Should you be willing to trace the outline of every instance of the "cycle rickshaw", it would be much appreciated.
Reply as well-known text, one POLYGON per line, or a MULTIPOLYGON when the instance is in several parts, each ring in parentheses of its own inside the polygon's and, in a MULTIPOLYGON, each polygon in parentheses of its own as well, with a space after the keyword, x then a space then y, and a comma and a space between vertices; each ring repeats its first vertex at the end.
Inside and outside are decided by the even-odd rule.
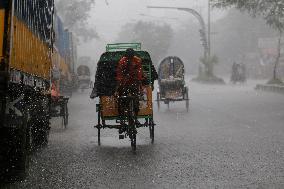
POLYGON ((50 112, 50 117, 61 117, 62 119, 62 126, 65 128, 67 128, 69 116, 68 107, 68 103, 69 99, 72 95, 72 91, 70 90, 66 90, 69 88, 65 85, 64 84, 68 82, 66 79, 66 77, 63 77, 59 75, 60 73, 56 71, 58 70, 53 70, 53 76, 51 84, 51 101, 49 110, 50 112))
POLYGON ((158 82, 159 86, 157 93, 157 105, 159 110, 160 108, 160 102, 164 102, 168 107, 169 108, 171 102, 181 101, 185 101, 186 110, 189 111, 189 98, 188 87, 186 86, 185 79, 185 72, 184 65, 181 59, 177 57, 173 56, 169 56, 162 60, 159 66, 158 74, 159 76, 158 82))
POLYGON ((62 119, 62 126, 65 128, 67 128, 69 115, 68 109, 68 105, 69 97, 63 96, 59 96, 58 99, 53 100, 51 101, 50 112, 50 116, 53 117, 61 117, 62 119))
POLYGON ((97 128, 98 134, 98 144, 101 145, 101 130, 107 128, 119 130, 119 139, 130 138, 132 150, 136 152, 136 139, 137 129, 141 127, 148 127, 150 132, 150 137, 152 144, 154 141, 154 130, 155 124, 153 119, 152 96, 152 87, 154 80, 152 76, 155 71, 149 53, 141 50, 141 43, 120 43, 118 44, 109 44, 106 48, 106 52, 102 54, 98 63, 94 87, 99 98, 99 102, 96 106, 98 117, 98 123, 93 127, 97 128), (143 83, 143 99, 139 98, 139 113, 137 118, 134 114, 133 99, 136 97, 130 96, 118 97, 114 95, 116 91, 116 83, 115 79, 116 73, 116 68, 119 61, 124 55, 127 48, 133 48, 135 51, 135 55, 142 59, 143 72, 145 80, 143 83), (123 115, 119 114, 118 107, 118 98, 123 98, 128 99, 127 109, 123 115), (139 119, 140 123, 136 123, 136 119, 139 119))

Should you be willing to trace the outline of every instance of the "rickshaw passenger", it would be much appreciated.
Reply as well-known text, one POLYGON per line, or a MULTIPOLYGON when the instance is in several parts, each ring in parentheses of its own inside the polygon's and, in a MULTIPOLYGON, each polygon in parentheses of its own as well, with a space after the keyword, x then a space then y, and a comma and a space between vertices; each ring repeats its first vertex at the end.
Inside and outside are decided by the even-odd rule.
MULTIPOLYGON (((142 65, 142 61, 139 57, 135 56, 134 55, 135 51, 131 48, 130 48, 126 50, 125 56, 121 58, 118 64, 116 72, 116 78, 118 86, 117 88, 118 96, 126 96, 130 95, 138 98, 135 98, 134 99, 134 112, 137 117, 139 110, 139 95, 141 94, 142 88, 143 74, 142 65)), ((123 116, 125 105, 127 105, 127 102, 125 102, 125 99, 119 99, 118 106, 119 114, 123 116)))

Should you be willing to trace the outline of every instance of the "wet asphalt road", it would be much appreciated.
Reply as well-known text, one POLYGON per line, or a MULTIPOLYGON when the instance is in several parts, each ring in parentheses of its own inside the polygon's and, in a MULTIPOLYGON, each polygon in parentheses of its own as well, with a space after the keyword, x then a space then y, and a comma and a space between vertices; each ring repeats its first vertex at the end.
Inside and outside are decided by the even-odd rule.
POLYGON ((155 119, 157 125, 155 135, 155 144, 151 146, 148 128, 139 129, 137 141, 137 154, 132 153, 128 139, 118 140, 118 130, 102 130, 102 147, 97 146, 97 130, 92 127, 96 123, 95 102, 88 99, 89 92, 75 93, 69 104, 70 114, 70 123, 66 131, 60 127, 60 120, 54 120, 48 147, 37 152, 32 158, 29 175, 25 181, 11 185, 10 188, 50 188, 54 189, 61 188, 88 188, 92 189, 99 188, 245 188, 256 188, 260 189, 273 188, 284 189, 284 95, 264 92, 258 92, 253 89, 254 84, 248 84, 244 86, 214 86, 200 85, 192 83, 190 87, 191 97, 189 114, 185 110, 185 103, 181 102, 172 104, 169 111, 164 104, 162 111, 158 112, 155 105, 155 119))

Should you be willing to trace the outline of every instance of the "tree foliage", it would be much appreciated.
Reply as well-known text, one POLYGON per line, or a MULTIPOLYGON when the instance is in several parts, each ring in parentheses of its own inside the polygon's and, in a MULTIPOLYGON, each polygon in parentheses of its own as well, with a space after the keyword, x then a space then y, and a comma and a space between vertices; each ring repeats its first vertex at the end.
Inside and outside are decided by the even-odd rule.
POLYGON ((142 48, 147 50, 150 53, 154 63, 156 63, 167 54, 169 48, 173 37, 173 31, 171 27, 169 25, 165 24, 157 24, 152 22, 148 22, 140 21, 139 22, 126 24, 122 29, 118 37, 117 41, 120 42, 141 42, 142 44, 142 48))
POLYGON ((211 0, 213 3, 215 7, 221 7, 225 8, 230 7, 234 7, 242 11, 248 11, 251 15, 255 16, 259 15, 263 17, 269 25, 276 29, 280 32, 282 33, 284 29, 284 1, 282 0, 211 0))
POLYGON ((268 37, 272 38, 278 36, 278 32, 267 25, 265 21, 261 18, 253 18, 247 13, 241 12, 235 9, 230 9, 226 16, 212 24, 212 28, 218 32, 218 35, 215 35, 212 39, 212 41, 215 53, 219 55, 221 65, 217 67, 219 67, 221 71, 226 70, 227 72, 231 69, 231 65, 233 61, 242 61, 244 55, 248 53, 258 53, 258 42, 259 38, 264 38, 268 37))
POLYGON ((63 19, 65 27, 76 33, 77 36, 82 38, 85 41, 87 41, 94 38, 98 38, 98 34, 97 33, 94 29, 89 27, 87 21, 90 15, 89 14, 91 10, 92 6, 95 2, 94 0, 55 0, 56 6, 56 10, 62 19, 63 19))
POLYGON ((278 51, 277 56, 275 61, 275 65, 273 71, 273 80, 280 80, 277 76, 277 69, 278 67, 281 54, 281 40, 282 34, 284 30, 284 1, 282 0, 211 0, 214 4, 214 6, 219 7, 235 7, 240 10, 244 11, 248 11, 252 16, 260 15, 265 19, 266 23, 275 29, 279 32, 278 47, 277 46, 278 51))

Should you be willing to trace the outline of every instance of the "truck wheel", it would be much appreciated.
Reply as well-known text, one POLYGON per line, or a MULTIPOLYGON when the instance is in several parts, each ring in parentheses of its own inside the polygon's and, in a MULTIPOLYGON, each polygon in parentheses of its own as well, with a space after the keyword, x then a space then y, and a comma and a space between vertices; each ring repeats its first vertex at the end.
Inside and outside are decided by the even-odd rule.
POLYGON ((36 148, 40 148, 46 146, 48 144, 49 132, 50 131, 49 122, 46 118, 46 120, 44 119, 37 123, 37 125, 35 135, 35 144, 36 148))
POLYGON ((9 150, 6 158, 9 158, 5 161, 8 162, 6 174, 5 172, 5 179, 9 181, 23 180, 26 177, 28 169, 29 163, 29 154, 32 148, 31 143, 31 139, 32 135, 30 130, 28 127, 28 119, 25 115, 22 120, 21 128, 14 130, 9 131, 9 133, 11 141, 8 141, 9 146, 9 150))
POLYGON ((31 119, 33 134, 33 140, 35 148, 36 149, 38 149, 46 145, 47 145, 50 127, 49 126, 49 103, 48 99, 42 96, 38 96, 37 99, 37 100, 33 105, 34 108, 31 119))

